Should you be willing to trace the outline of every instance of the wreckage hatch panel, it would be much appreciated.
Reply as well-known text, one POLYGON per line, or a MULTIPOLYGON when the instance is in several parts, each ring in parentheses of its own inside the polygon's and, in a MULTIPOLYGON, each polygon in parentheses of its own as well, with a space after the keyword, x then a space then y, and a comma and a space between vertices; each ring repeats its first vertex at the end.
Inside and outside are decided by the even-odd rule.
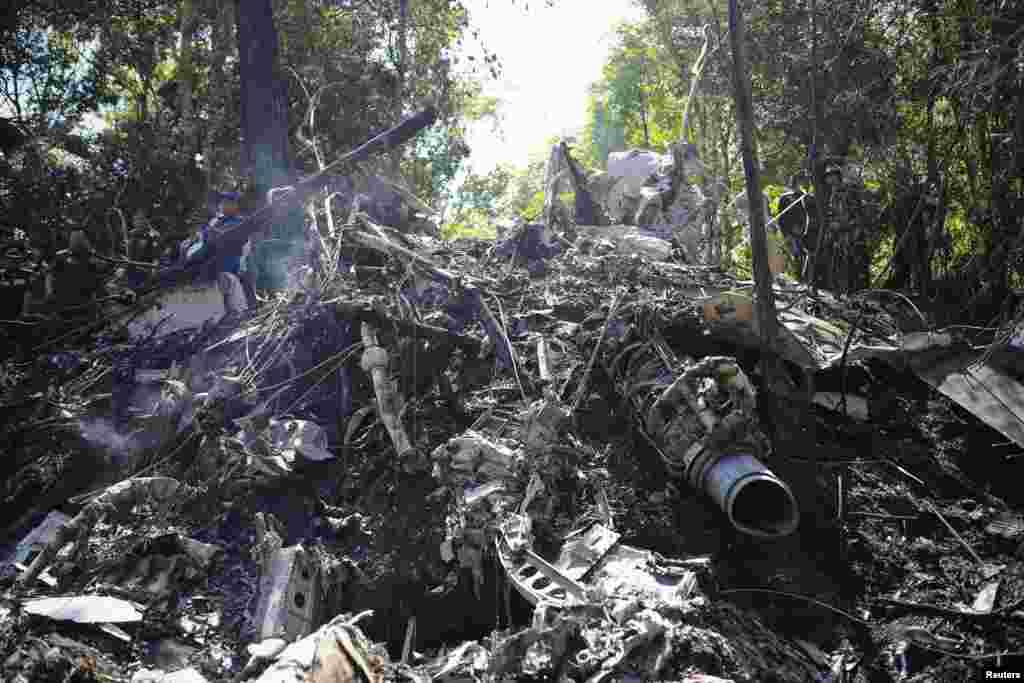
POLYGON ((948 355, 934 351, 911 355, 908 362, 919 377, 993 428, 1020 446, 1024 447, 1024 386, 1004 372, 986 362, 977 362, 980 356, 977 352, 971 352, 948 355))
POLYGON ((180 285, 162 293, 157 301, 129 324, 129 329, 134 337, 146 337, 154 325, 159 325, 159 335, 163 336, 183 329, 198 328, 208 321, 216 322, 223 318, 226 311, 219 286, 215 283, 188 284, 180 285))

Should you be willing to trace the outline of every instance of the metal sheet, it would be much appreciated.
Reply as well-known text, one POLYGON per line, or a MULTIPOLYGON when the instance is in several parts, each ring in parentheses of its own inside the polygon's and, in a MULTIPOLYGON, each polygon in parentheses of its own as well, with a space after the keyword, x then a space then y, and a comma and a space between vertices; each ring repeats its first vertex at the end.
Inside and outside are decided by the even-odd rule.
POLYGON ((179 285, 161 294, 158 300, 141 315, 135 318, 129 325, 130 333, 136 337, 146 337, 154 325, 159 324, 159 336, 189 328, 198 328, 208 321, 215 323, 225 315, 223 297, 217 283, 206 283, 179 285))
POLYGON ((1024 369, 1024 354, 997 354, 986 362, 978 362, 981 355, 974 351, 944 354, 939 351, 928 351, 911 355, 907 358, 910 366, 919 377, 984 422, 1020 446, 1024 448, 1024 386, 995 363, 1005 367, 1010 363, 1024 369))
POLYGON ((72 621, 78 623, 134 623, 142 620, 142 614, 133 603, 108 596, 83 595, 75 596, 44 598, 26 601, 23 606, 26 613, 47 617, 60 621, 72 621))
POLYGON ((579 581, 614 547, 620 538, 620 534, 600 524, 594 524, 590 528, 566 541, 554 566, 571 579, 579 581))
MULTIPOLYGON (((928 350, 953 346, 954 340, 950 334, 939 332, 910 332, 899 336, 885 337, 872 335, 865 338, 858 334, 857 340, 846 349, 847 338, 850 332, 850 323, 837 318, 824 319, 809 314, 795 306, 790 300, 794 295, 794 291, 775 287, 779 327, 774 349, 782 358, 806 370, 819 371, 833 367, 842 361, 845 348, 848 362, 868 358, 892 358, 928 350)), ((760 336, 754 301, 749 291, 737 289, 710 293, 702 302, 704 319, 712 334, 733 343, 750 348, 760 348, 760 336)))

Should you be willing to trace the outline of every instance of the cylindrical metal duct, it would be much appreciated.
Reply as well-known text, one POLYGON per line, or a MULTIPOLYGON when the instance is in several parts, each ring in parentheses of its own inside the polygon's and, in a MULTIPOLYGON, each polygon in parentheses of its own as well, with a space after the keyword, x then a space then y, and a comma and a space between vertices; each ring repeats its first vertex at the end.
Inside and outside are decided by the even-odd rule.
POLYGON ((711 497, 725 513, 736 529, 750 535, 764 537, 783 537, 795 531, 799 523, 799 510, 790 488, 754 456, 744 453, 734 454, 730 453, 716 454, 705 451, 694 459, 686 474, 686 478, 693 488, 703 491, 711 497))
POLYGON ((724 512, 737 530, 750 535, 769 538, 783 537, 795 531, 799 523, 799 510, 791 489, 757 458, 766 441, 757 420, 753 387, 733 358, 709 357, 697 362, 676 360, 664 343, 656 341, 629 347, 611 364, 617 387, 629 404, 638 423, 657 447, 670 470, 684 478, 694 489, 705 492, 724 512))

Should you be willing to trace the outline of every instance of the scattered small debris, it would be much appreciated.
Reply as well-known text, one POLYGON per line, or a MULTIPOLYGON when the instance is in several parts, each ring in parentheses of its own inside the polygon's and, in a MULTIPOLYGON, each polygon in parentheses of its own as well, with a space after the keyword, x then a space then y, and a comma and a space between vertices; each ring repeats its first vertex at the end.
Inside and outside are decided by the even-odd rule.
MULTIPOLYGON (((1017 652, 1024 581, 1018 550, 1024 529, 1010 486, 977 482, 981 460, 1003 461, 1013 482, 1015 454, 993 448, 990 426, 1019 447, 1020 379, 957 330, 905 332, 873 297, 839 297, 790 280, 774 267, 780 331, 771 348, 789 372, 768 387, 757 369, 761 344, 753 289, 719 268, 704 246, 707 214, 721 198, 690 145, 676 145, 668 156, 638 151, 613 154, 606 177, 584 177, 565 143, 552 148, 547 186, 573 188, 578 226, 552 192, 542 222, 519 224, 494 245, 439 239, 407 229, 432 212, 400 184, 380 176, 368 184, 343 229, 321 239, 315 258, 292 269, 291 286, 253 299, 234 275, 196 284, 203 247, 157 277, 155 289, 113 301, 77 346, 54 350, 52 375, 6 375, 0 399, 10 469, 0 503, 7 519, 1 631, 3 680, 109 680, 169 683, 232 681, 682 680, 690 682, 863 681, 876 674, 915 675, 948 658, 977 663, 1017 652)), ((208 240, 231 244, 269 226, 281 212, 340 180, 307 178, 208 240)), ((349 156, 353 163, 388 145, 386 135, 349 156)))

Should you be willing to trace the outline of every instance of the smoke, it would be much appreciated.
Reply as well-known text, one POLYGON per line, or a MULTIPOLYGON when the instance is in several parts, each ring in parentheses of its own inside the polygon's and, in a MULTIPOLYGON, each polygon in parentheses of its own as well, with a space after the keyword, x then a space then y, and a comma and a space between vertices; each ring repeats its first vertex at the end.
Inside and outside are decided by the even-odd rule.
POLYGON ((282 259, 286 274, 287 289, 291 290, 303 288, 305 276, 308 271, 308 266, 315 263, 317 259, 311 257, 311 247, 313 243, 308 234, 302 239, 294 241, 282 259))
POLYGON ((126 464, 128 459, 140 449, 141 445, 133 436, 121 434, 108 419, 101 418, 80 419, 78 426, 81 436, 91 445, 105 449, 112 461, 120 466, 126 464))
POLYGON ((317 263, 316 248, 319 244, 307 234, 292 238, 276 240, 267 248, 259 266, 264 284, 274 289, 296 289, 302 287, 304 276, 309 266, 317 263))

